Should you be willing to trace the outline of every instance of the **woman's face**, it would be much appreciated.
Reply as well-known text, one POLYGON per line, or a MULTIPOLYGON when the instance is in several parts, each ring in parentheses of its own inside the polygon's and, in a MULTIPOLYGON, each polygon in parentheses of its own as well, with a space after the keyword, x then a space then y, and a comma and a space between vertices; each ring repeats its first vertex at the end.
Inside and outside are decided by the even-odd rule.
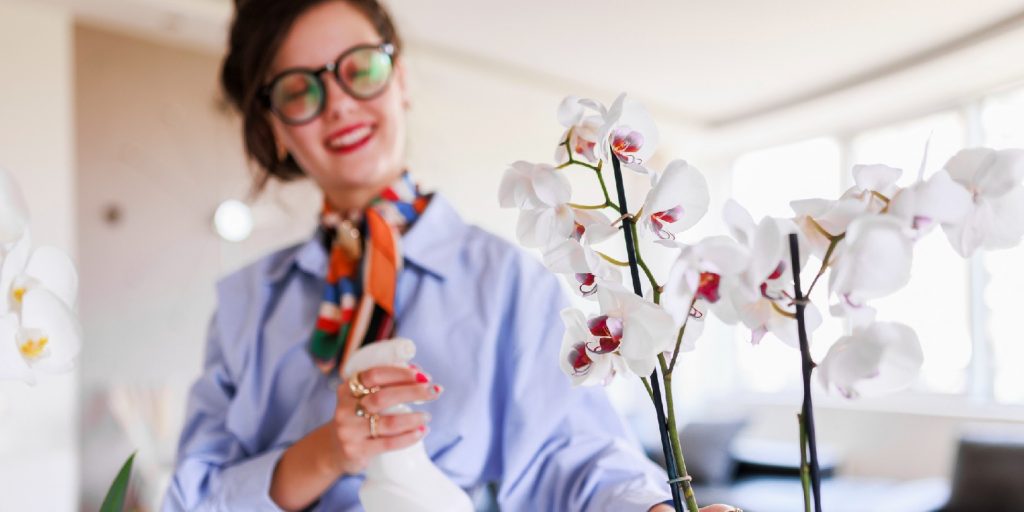
MULTIPOLYGON (((326 91, 325 105, 321 114, 305 124, 291 125, 282 122, 276 115, 268 114, 277 140, 285 147, 310 178, 336 203, 346 197, 367 199, 399 176, 404 167, 405 125, 404 108, 406 97, 403 65, 396 61, 391 81, 383 93, 369 100, 357 100, 345 93, 331 73, 326 72, 321 75, 326 91)), ((283 70, 295 67, 317 69, 334 60, 344 51, 356 45, 381 43, 381 38, 364 14, 342 1, 329 1, 314 6, 299 16, 285 38, 275 58, 266 82, 283 70)), ((364 206, 360 204, 334 204, 346 208, 364 206)))

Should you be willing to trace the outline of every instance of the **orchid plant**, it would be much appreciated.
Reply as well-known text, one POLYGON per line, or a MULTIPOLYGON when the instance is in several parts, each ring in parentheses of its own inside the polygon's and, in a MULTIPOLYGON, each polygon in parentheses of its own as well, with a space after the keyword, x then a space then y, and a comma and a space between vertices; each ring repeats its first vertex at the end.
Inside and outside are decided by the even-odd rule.
MULTIPOLYGON (((20 381, 30 385, 35 385, 39 373, 50 374, 67 373, 73 369, 81 346, 81 328, 75 310, 78 285, 78 275, 70 258, 58 249, 46 246, 32 248, 28 208, 17 184, 10 174, 0 168, 0 381, 20 381)), ((118 512, 123 510, 134 458, 134 453, 124 463, 108 491, 100 508, 100 512, 118 512)))
POLYGON ((77 273, 69 257, 56 248, 44 246, 33 249, 28 221, 28 211, 20 192, 11 176, 0 169, 0 380, 17 380, 32 384, 36 382, 38 373, 65 373, 72 369, 80 348, 81 330, 74 310, 78 284, 77 273))
POLYGON ((799 415, 806 510, 810 510, 812 486, 816 510, 820 508, 810 391, 811 371, 817 367, 819 383, 848 398, 903 389, 914 381, 924 360, 920 344, 912 328, 895 322, 876 322, 872 300, 892 294, 909 282, 914 244, 940 226, 956 252, 967 258, 978 248, 993 249, 1015 246, 1024 234, 1024 150, 964 149, 940 170, 925 180, 923 163, 915 183, 903 189, 896 184, 903 171, 883 165, 858 165, 853 168, 854 185, 837 199, 808 198, 792 201, 793 217, 755 219, 738 202, 727 200, 722 214, 729 233, 692 242, 679 239, 707 213, 710 201, 707 182, 700 172, 684 160, 673 160, 661 172, 651 169, 649 161, 657 148, 658 132, 649 114, 636 102, 621 94, 609 108, 597 101, 570 96, 561 102, 556 115, 564 130, 558 142, 554 164, 516 162, 506 171, 499 189, 500 206, 520 209, 516 235, 523 246, 540 249, 547 268, 566 277, 572 289, 595 305, 589 313, 573 307, 560 312, 566 328, 559 365, 576 385, 607 385, 615 376, 634 375, 642 380, 656 408, 676 510, 698 511, 676 429, 671 381, 680 353, 694 350, 708 312, 727 323, 748 329, 755 345, 768 333, 801 351, 804 364, 804 409, 799 415), (808 345, 825 312, 846 320, 849 334, 836 341, 820 362, 811 360, 808 345), (651 184, 643 205, 634 212, 627 208, 620 167, 644 175, 651 184), (603 196, 586 203, 575 203, 566 173, 578 170, 592 174, 603 196), (667 251, 676 259, 666 279, 656 277, 643 257, 650 250, 667 251), (829 304, 823 310, 806 298, 827 273, 829 304), (618 260, 601 249, 622 231, 628 261, 618 260), (813 258, 818 268, 806 293, 800 288, 800 273, 813 258), (605 180, 609 166, 614 170, 617 195, 614 201, 605 180), (632 293, 622 282, 625 267, 634 281, 632 293))

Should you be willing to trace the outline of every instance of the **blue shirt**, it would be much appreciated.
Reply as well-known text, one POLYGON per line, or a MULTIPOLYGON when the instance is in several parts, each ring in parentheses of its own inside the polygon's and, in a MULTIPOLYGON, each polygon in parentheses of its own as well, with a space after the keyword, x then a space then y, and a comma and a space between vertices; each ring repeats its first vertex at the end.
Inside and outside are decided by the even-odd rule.
MULTIPOLYGON (((644 457, 600 388, 573 388, 558 363, 563 327, 558 313, 568 304, 557 279, 536 260, 508 242, 464 222, 442 196, 435 194, 428 208, 402 239, 405 264, 396 286, 397 335, 412 339, 418 347, 414 362, 446 388, 440 399, 417 407, 431 414, 430 432, 423 441, 429 457, 456 483, 469 491, 497 481, 499 506, 506 511, 643 511, 670 497, 663 472, 644 457)), ((338 376, 326 376, 316 369, 306 347, 318 314, 328 255, 316 236, 311 241, 273 253, 217 283, 218 307, 210 327, 203 372, 190 391, 186 422, 180 439, 176 467, 162 510, 280 510, 268 496, 272 472, 284 449, 332 418, 338 376)), ((314 510, 359 511, 358 494, 361 477, 343 477, 325 492, 314 510)))

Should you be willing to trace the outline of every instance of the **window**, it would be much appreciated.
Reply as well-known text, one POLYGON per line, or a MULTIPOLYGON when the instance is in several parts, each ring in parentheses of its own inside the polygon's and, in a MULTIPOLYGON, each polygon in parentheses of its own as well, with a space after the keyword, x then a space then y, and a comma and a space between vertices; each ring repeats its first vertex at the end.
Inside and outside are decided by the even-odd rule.
MULTIPOLYGON (((1018 294, 1024 287, 1024 247, 979 253, 972 262, 961 259, 951 248, 940 228, 917 243, 911 283, 894 295, 872 302, 879 309, 879 319, 904 322, 916 330, 926 357, 916 389, 932 393, 969 394, 974 398, 1024 406, 1024 374, 1018 367, 1024 356, 1018 320, 1021 308, 1018 294)), ((996 95, 951 110, 855 133, 844 143, 825 137, 748 153, 736 159, 733 169, 733 197, 751 211, 755 218, 765 215, 790 217, 789 200, 810 197, 837 198, 841 183, 850 183, 849 169, 841 169, 841 162, 890 165, 904 170, 898 185, 907 186, 917 180, 926 145, 928 149, 924 177, 930 176, 961 148, 981 144, 995 148, 1024 147, 1024 88, 996 95)), ((793 350, 767 338, 761 346, 751 347, 745 338, 736 351, 744 388, 754 391, 774 392, 799 386, 799 360, 793 350)), ((817 360, 843 332, 843 323, 834 320, 819 329, 811 351, 817 360)), ((819 307, 827 307, 824 286, 819 286, 812 298, 819 307)))
MULTIPOLYGON (((794 216, 788 201, 804 198, 836 198, 840 192, 841 151, 838 142, 831 138, 817 138, 793 144, 752 152, 742 156, 735 161, 733 173, 733 198, 750 211, 756 221, 767 215, 786 218, 794 216)), ((743 386, 753 391, 774 392, 789 388, 799 388, 801 380, 799 352, 769 334, 756 346, 751 346, 748 329, 736 329, 737 343, 736 354, 743 386)), ((842 322, 824 315, 826 322, 812 334, 812 350, 829 345, 843 333, 842 322)), ((819 283, 812 298, 819 308, 827 310, 826 283, 819 283)))
POLYGON ((925 172, 925 178, 940 169, 950 157, 966 145, 966 135, 962 117, 956 112, 946 112, 903 123, 884 127, 864 132, 854 137, 850 144, 850 163, 870 164, 881 163, 904 170, 898 184, 903 187, 912 184, 917 178, 926 146, 928 150, 925 172))
MULTIPOLYGON (((960 394, 966 390, 967 372, 971 357, 970 314, 968 295, 968 262, 954 252, 940 229, 936 229, 916 244, 912 278, 908 285, 894 294, 872 302, 879 312, 878 320, 897 321, 912 327, 919 337, 925 357, 918 385, 922 390, 960 394)), ((926 178, 941 168, 948 159, 966 145, 966 134, 962 118, 957 112, 946 112, 865 132, 853 138, 850 145, 850 161, 854 163, 880 163, 904 169, 898 184, 902 186, 911 185, 917 180, 926 144, 929 150, 924 174, 926 178)))
MULTIPOLYGON (((987 323, 991 352, 991 365, 994 379, 991 384, 991 391, 997 402, 1024 404, 1024 373, 1020 369, 1020 362, 1024 360, 1024 344, 1021 339, 1021 330, 1017 323, 1021 315, 1021 302, 1018 294, 1024 287, 1024 248, 1019 247, 1001 251, 990 251, 984 254, 985 269, 988 274, 984 298, 987 309, 987 323)), ((989 98, 982 102, 980 111, 981 125, 985 145, 997 148, 1024 147, 1024 89, 989 98)))

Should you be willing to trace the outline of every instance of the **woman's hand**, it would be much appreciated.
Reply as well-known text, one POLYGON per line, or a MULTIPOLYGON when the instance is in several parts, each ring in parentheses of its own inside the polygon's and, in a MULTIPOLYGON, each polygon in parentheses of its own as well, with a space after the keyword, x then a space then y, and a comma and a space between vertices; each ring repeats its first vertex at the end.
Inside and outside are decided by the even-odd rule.
MULTIPOLYGON (((721 504, 715 504, 700 508, 700 512, 741 512, 741 509, 732 506, 721 504)), ((651 508, 649 512, 674 512, 674 508, 671 506, 663 504, 659 504, 652 508, 651 508)))
POLYGON ((372 457, 383 452, 400 449, 411 445, 420 440, 426 433, 429 414, 422 413, 380 414, 394 405, 435 400, 442 391, 441 387, 432 383, 429 377, 414 367, 410 368, 383 366, 362 371, 356 376, 361 384, 372 392, 360 397, 355 396, 348 382, 337 387, 337 404, 330 428, 333 433, 330 465, 338 476, 361 472, 372 457))
POLYGON ((270 498, 283 510, 301 510, 309 506, 341 476, 361 472, 372 457, 383 452, 411 446, 425 435, 429 416, 424 413, 406 413, 381 416, 382 411, 399 404, 434 400, 440 395, 442 388, 430 382, 430 378, 415 368, 377 367, 360 372, 357 376, 364 387, 373 392, 357 398, 346 381, 337 388, 337 404, 332 419, 316 429, 285 450, 274 470, 270 487, 270 498), (377 415, 374 420, 375 436, 371 436, 370 417, 377 415), (361 407, 363 416, 356 415, 357 406, 361 407))

